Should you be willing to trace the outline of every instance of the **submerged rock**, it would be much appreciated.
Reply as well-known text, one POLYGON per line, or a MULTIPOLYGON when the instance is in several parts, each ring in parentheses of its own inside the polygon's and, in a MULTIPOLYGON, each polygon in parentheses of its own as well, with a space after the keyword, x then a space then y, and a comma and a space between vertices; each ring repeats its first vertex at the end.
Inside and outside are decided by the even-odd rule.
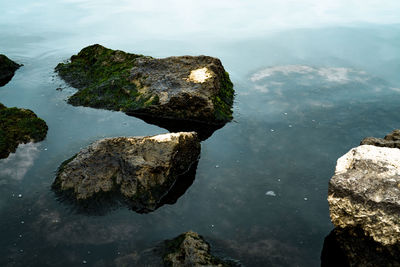
POLYGON ((381 147, 400 148, 400 130, 396 129, 382 139, 382 138, 369 137, 365 138, 361 141, 361 145, 372 145, 381 147))
POLYGON ((118 257, 114 261, 114 266, 141 266, 156 267, 160 266, 181 267, 198 266, 221 267, 225 266, 238 267, 243 265, 232 260, 223 260, 211 254, 210 245, 203 237, 192 231, 184 233, 173 239, 164 241, 152 248, 150 248, 140 251, 133 251, 132 253, 118 257))
POLYGON ((400 240, 400 150, 395 148, 390 148, 367 145, 362 145, 352 149, 346 154, 338 159, 335 174, 330 181, 329 185, 328 198, 331 219, 334 225, 341 228, 350 227, 360 227, 367 235, 372 237, 375 241, 385 245, 389 245, 398 244, 400 240))
POLYGON ((160 59, 139 55, 126 53, 122 51, 108 49, 100 45, 93 45, 83 49, 76 55, 72 56, 69 63, 59 63, 55 69, 63 80, 80 90, 69 98, 68 102, 73 105, 122 111, 130 115, 145 115, 157 118, 203 122, 207 124, 224 124, 232 119, 232 109, 234 94, 233 86, 219 59, 206 56, 191 56, 171 57, 160 59))
POLYGON ((201 236, 194 232, 190 231, 180 235, 174 239, 165 241, 165 249, 163 258, 165 266, 177 267, 196 266, 231 266, 231 265, 210 254, 210 246, 201 236))
POLYGON ((22 65, 20 65, 14 62, 4 55, 2 54, 0 54, 0 86, 4 86, 6 84, 11 80, 14 75, 15 71, 22 65))
POLYGON ((355 266, 353 267, 382 266, 389 267, 400 266, 400 248, 398 245, 386 246, 374 241, 371 237, 365 235, 362 229, 355 227, 348 227, 346 228, 336 228, 325 238, 321 256, 321 267, 339 267, 355 266))
POLYGON ((6 158, 11 153, 15 152, 19 144, 24 143, 41 141, 46 137, 48 128, 45 122, 41 119, 32 111, 27 109, 14 108, 8 108, 0 103, 0 158, 6 158))
POLYGON ((178 180, 190 171, 192 166, 196 166, 200 151, 200 144, 196 132, 181 132, 145 137, 127 137, 107 138, 95 142, 62 164, 59 168, 53 187, 57 192, 69 195, 78 203, 85 204, 104 198, 120 198, 129 204, 132 209, 141 212, 151 211, 162 205, 164 200, 170 197, 169 192, 175 187, 178 180))

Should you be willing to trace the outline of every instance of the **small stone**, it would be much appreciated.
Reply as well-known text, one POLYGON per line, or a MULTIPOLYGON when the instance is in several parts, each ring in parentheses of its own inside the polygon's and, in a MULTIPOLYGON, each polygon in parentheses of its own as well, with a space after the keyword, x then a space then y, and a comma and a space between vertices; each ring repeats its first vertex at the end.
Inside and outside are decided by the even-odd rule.
POLYGON ((265 194, 265 195, 275 197, 276 195, 277 194, 273 191, 267 191, 265 194))
POLYGON ((26 222, 22 221, 21 220, 21 224, 24 224, 26 222))
POLYGON ((208 266, 213 267, 232 266, 217 258, 215 256, 211 255, 210 246, 201 236, 194 232, 190 231, 179 236, 172 240, 168 240, 164 243, 167 250, 163 258, 165 266, 208 266))
POLYGON ((87 261, 85 260, 82 261, 83 264, 87 264, 87 261))
POLYGON ((19 193, 18 198, 22 198, 22 194, 20 194, 19 193))
POLYGON ((304 200, 307 201, 308 199, 309 198, 305 197, 304 200))
POLYGON ((219 165, 216 165, 215 168, 219 168, 219 165))

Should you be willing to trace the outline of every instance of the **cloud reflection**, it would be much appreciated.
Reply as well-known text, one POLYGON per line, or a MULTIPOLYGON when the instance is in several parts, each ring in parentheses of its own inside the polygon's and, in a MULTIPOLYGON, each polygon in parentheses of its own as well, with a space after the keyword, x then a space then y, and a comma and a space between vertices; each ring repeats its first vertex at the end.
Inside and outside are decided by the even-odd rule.
POLYGON ((30 168, 33 166, 34 161, 37 157, 39 152, 39 148, 40 144, 36 143, 30 143, 26 144, 20 144, 17 149, 16 153, 11 153, 8 158, 0 160, 0 184, 8 184, 12 180, 17 181, 21 181, 30 168))

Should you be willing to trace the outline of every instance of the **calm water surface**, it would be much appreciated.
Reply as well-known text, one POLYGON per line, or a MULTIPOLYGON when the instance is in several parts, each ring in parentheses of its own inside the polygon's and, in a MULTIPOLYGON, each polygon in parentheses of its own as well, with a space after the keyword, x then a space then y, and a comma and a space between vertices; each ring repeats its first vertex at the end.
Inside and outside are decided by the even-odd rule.
MULTIPOLYGON (((142 251, 188 230, 197 231, 212 243, 217 254, 239 260, 244 266, 319 266, 323 241, 332 229, 326 197, 329 180, 333 173, 337 158, 359 143, 366 136, 382 136, 400 126, 399 106, 400 100, 400 25, 357 24, 347 27, 331 25, 319 28, 284 29, 254 35, 230 36, 221 31, 221 39, 215 29, 191 35, 190 29, 181 36, 175 32, 169 36, 153 29, 168 28, 160 18, 152 24, 127 25, 131 16, 142 14, 131 10, 110 12, 105 2, 59 1, 57 5, 53 3, 32 5, 2 4, 8 11, 0 21, 0 51, 24 66, 17 71, 12 81, 0 89, 0 101, 7 106, 29 108, 46 121, 49 127, 47 138, 41 143, 21 145, 15 153, 0 161, 0 266, 110 266, 117 258, 136 253, 140 256, 142 251), (92 142, 104 137, 153 135, 166 132, 166 130, 118 112, 71 106, 64 101, 76 90, 64 84, 54 73, 54 67, 84 47, 95 42, 111 48, 158 57, 204 54, 220 58, 235 85, 234 120, 202 142, 202 151, 194 183, 174 205, 165 205, 150 214, 138 214, 125 208, 116 209, 100 217, 77 213, 72 207, 58 201, 50 188, 59 164, 92 142)), ((157 10, 144 13, 157 17, 161 11, 157 10)))

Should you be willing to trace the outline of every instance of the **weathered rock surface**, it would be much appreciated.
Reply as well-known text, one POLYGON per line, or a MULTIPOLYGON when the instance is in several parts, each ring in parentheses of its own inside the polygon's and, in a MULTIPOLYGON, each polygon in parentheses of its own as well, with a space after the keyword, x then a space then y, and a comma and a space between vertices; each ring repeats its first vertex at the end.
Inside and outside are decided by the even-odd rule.
POLYGON ((11 80, 14 75, 15 71, 22 65, 20 65, 14 62, 4 55, 2 54, 0 54, 0 86, 4 86, 6 84, 11 80))
POLYGON ((383 139, 381 138, 369 137, 365 138, 361 141, 361 145, 372 145, 381 147, 400 148, 400 130, 398 129, 397 129, 392 132, 384 137, 383 139))
POLYGON ((177 267, 200 266, 232 266, 227 263, 217 258, 210 254, 210 246, 201 236, 194 232, 189 231, 171 240, 165 241, 165 251, 163 259, 166 266, 177 267))
POLYGON ((70 195, 79 203, 85 203, 105 197, 119 197, 128 202, 132 209, 141 212, 152 211, 160 206, 164 198, 168 198, 169 191, 174 187, 175 183, 189 171, 191 166, 196 165, 200 152, 200 144, 196 132, 181 132, 145 137, 126 137, 108 138, 97 141, 81 151, 72 158, 64 162, 60 167, 52 187, 58 192, 63 192, 70 195))
POLYGON ((356 227, 350 227, 348 228, 336 228, 325 238, 321 256, 321 267, 345 267, 349 266, 360 267, 373 267, 380 266, 391 267, 400 266, 400 251, 398 245, 390 246, 386 246, 374 241, 370 236, 365 236, 363 230, 356 227))
POLYGON ((330 213, 331 219, 334 225, 341 228, 350 227, 359 227, 376 241, 384 245, 392 245, 400 242, 400 150, 395 148, 390 148, 367 145, 363 145, 352 149, 346 154, 338 159, 335 174, 330 181, 329 185, 328 200, 330 207, 330 213))
POLYGON ((232 119, 232 109, 234 94, 233 86, 219 59, 206 56, 186 56, 157 59, 140 55, 126 53, 122 51, 108 49, 100 45, 92 45, 81 50, 78 55, 72 56, 70 63, 61 63, 55 68, 61 78, 80 91, 69 98, 68 102, 73 105, 85 106, 122 111, 130 115, 147 115, 152 117, 203 122, 209 124, 224 124, 232 119))
POLYGON ((0 103, 0 159, 8 157, 9 154, 15 152, 19 144, 31 142, 38 142, 43 140, 47 134, 48 127, 44 121, 36 116, 36 115, 33 111, 26 109, 14 108, 8 108, 0 103))

